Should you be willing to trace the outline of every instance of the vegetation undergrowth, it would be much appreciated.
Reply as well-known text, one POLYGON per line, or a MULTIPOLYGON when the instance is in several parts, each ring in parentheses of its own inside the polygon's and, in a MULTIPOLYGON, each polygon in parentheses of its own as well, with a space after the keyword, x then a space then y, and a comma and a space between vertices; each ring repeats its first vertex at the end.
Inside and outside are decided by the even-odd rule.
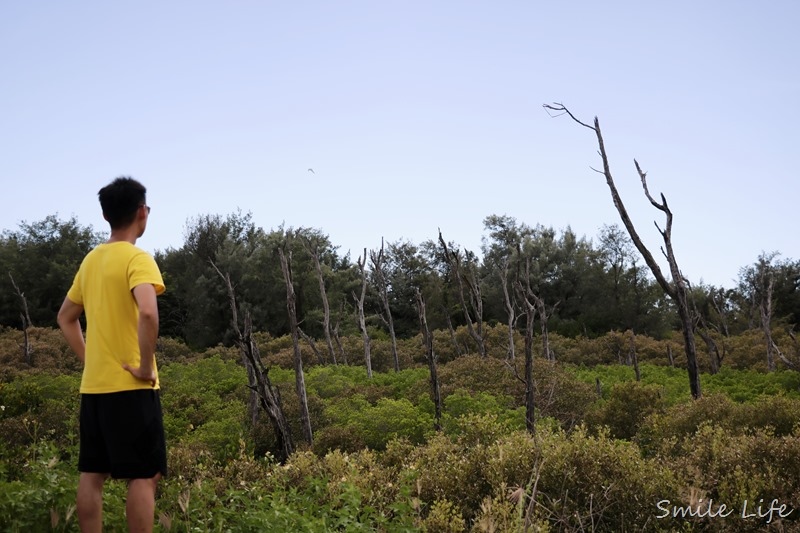
MULTIPOLYGON (((277 365, 269 367, 270 379, 279 388, 300 449, 284 465, 273 460, 274 436, 264 414, 250 418, 246 374, 235 351, 224 347, 194 352, 164 340, 161 361, 162 396, 171 474, 160 484, 157 505, 157 531, 434 531, 693 531, 800 530, 800 381, 797 371, 766 372, 723 368, 717 375, 704 375, 705 396, 690 401, 682 369, 642 362, 639 382, 628 365, 584 366, 536 359, 536 431, 532 434, 525 429, 524 386, 503 359, 460 356, 439 367, 444 406, 440 431, 435 431, 428 370, 419 364, 396 372, 376 372, 370 380, 363 367, 348 365, 308 365, 306 383, 315 437, 312 445, 302 443, 293 370, 277 365)), ((5 365, 0 390, 0 519, 3 531, 77 531, 74 501, 77 455, 78 369, 61 366, 55 358, 66 357, 54 335, 44 330, 36 334, 54 359, 40 358, 41 368, 5 365)), ((109 482, 104 501, 106 531, 124 530, 124 482, 109 482)), ((0 333, 0 346, 11 346, 12 332, 0 333)))

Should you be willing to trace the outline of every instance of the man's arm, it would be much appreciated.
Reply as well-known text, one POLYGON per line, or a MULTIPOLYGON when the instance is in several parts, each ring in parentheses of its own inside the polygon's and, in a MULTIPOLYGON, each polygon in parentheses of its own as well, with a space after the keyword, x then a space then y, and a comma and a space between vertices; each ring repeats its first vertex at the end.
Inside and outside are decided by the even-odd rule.
POLYGON ((69 298, 65 298, 59 311, 57 317, 57 321, 60 328, 71 349, 74 351, 81 362, 85 362, 85 343, 79 319, 84 310, 83 306, 72 302, 69 298))
POLYGON ((132 291, 139 310, 138 337, 141 360, 138 369, 125 364, 124 368, 137 378, 142 380, 149 381, 154 387, 156 382, 155 367, 155 351, 158 334, 159 322, 156 291, 152 284, 139 284, 132 291))

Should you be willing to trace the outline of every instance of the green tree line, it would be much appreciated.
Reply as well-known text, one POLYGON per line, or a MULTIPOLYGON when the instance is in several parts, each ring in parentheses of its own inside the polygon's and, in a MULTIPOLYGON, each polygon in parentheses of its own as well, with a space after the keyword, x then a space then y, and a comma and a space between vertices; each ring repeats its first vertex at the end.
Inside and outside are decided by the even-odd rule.
MULTIPOLYGON (((183 245, 155 253, 169 290, 160 300, 161 335, 181 339, 196 349, 233 342, 228 295, 215 267, 229 275, 241 305, 252 316, 254 329, 277 337, 289 332, 285 286, 277 250, 284 247, 291 262, 298 323, 310 339, 324 339, 324 310, 327 304, 330 327, 340 336, 357 334, 356 297, 361 287, 360 260, 366 276, 365 322, 372 337, 389 335, 387 312, 397 338, 408 338, 420 332, 416 290, 424 294, 430 329, 451 331, 470 322, 479 325, 508 324, 510 329, 525 330, 524 307, 517 289, 524 283, 543 303, 537 322, 546 319, 548 330, 563 336, 595 338, 610 331, 631 331, 661 339, 678 327, 673 307, 644 266, 626 233, 616 225, 604 226, 595 240, 577 236, 570 228, 560 231, 542 225, 530 226, 509 216, 491 215, 484 220, 485 233, 481 251, 466 250, 444 238, 418 243, 399 241, 365 251, 356 258, 341 254, 322 229, 280 227, 267 231, 255 225, 250 214, 201 215, 187 221, 183 245)), ((10 327, 55 326, 55 315, 82 257, 105 236, 74 218, 63 220, 50 215, 40 222, 21 222, 16 230, 3 230, 0 239, 0 325, 10 327)), ((706 332, 724 361, 724 338, 767 325, 793 333, 800 313, 800 262, 770 252, 741 268, 737 285, 729 288, 706 285, 692 285, 691 294, 699 332, 706 332)), ((479 352, 474 336, 456 348, 464 353, 479 352)))

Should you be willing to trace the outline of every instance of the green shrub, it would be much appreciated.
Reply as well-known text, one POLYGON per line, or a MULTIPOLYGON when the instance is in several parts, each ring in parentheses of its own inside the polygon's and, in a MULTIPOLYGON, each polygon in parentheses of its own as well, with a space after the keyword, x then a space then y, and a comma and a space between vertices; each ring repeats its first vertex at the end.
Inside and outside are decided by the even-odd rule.
MULTIPOLYGON (((540 436, 541 457, 530 476, 536 480, 536 516, 566 530, 580 530, 590 523, 595 530, 610 531, 626 531, 633 525, 638 529, 653 521, 657 502, 664 499, 677 500, 679 484, 673 472, 658 461, 642 458, 637 447, 628 441, 615 440, 605 433, 590 435, 580 427, 567 436, 556 433, 546 433, 540 436)), ((668 523, 659 525, 671 529, 668 523)))
POLYGON ((661 410, 665 403, 661 395, 661 388, 654 385, 644 385, 638 382, 633 381, 615 384, 606 400, 598 404, 587 416, 587 424, 596 427, 603 426, 608 428, 612 437, 619 439, 631 439, 636 435, 640 426, 646 417, 661 410))

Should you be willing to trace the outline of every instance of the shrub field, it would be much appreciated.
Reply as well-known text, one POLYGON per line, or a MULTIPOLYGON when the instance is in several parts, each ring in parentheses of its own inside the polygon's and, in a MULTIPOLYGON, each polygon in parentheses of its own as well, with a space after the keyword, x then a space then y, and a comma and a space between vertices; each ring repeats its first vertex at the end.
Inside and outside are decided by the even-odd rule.
MULTIPOLYGON (((156 531, 450 532, 599 531, 800 531, 800 374, 790 370, 771 372, 732 363, 714 375, 702 375, 703 398, 691 401, 685 370, 668 366, 656 346, 651 357, 641 356, 638 382, 633 368, 591 351, 592 341, 556 339, 558 362, 535 360, 536 430, 532 434, 525 429, 524 385, 504 358, 470 356, 446 357, 438 369, 444 406, 440 431, 436 431, 428 372, 417 340, 402 346, 404 367, 399 373, 380 366, 385 347, 376 342, 376 372, 371 380, 360 365, 314 365, 310 353, 305 375, 314 440, 304 444, 286 339, 262 339, 262 352, 272 383, 278 387, 299 449, 284 465, 274 460, 274 435, 264 412, 249 417, 247 377, 236 350, 225 346, 196 353, 170 339, 161 340, 159 358, 170 474, 159 486, 156 531)), ((33 330, 34 366, 22 363, 20 331, 0 331, 0 528, 4 531, 77 531, 75 500, 80 369, 56 330, 33 330)), ((107 483, 104 518, 107 531, 124 531, 124 482, 107 483)))

